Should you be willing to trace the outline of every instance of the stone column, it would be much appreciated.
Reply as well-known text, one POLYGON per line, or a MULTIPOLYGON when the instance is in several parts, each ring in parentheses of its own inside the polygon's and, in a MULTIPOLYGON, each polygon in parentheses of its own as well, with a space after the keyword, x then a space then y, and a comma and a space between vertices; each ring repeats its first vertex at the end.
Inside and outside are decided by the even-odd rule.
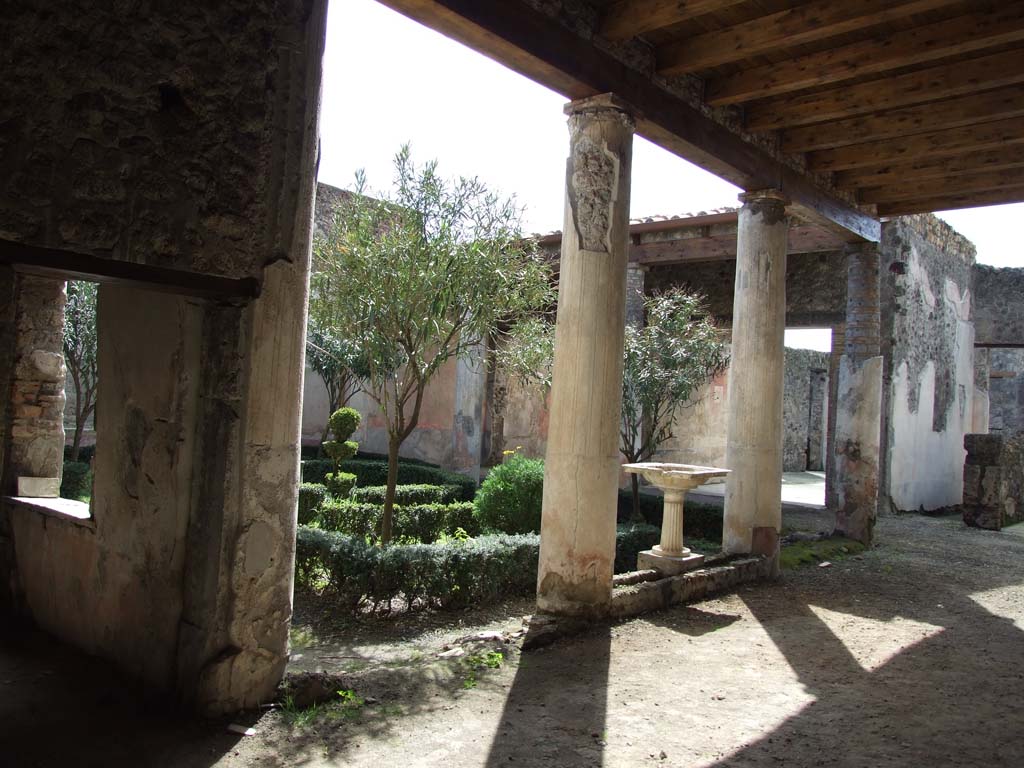
POLYGON ((989 348, 974 348, 974 392, 972 402, 971 427, 971 434, 985 434, 989 433, 990 409, 990 390, 991 356, 989 348))
POLYGON ((9 331, 9 357, 11 364, 8 382, 9 402, 7 406, 2 489, 5 494, 16 494, 18 477, 55 478, 58 489, 62 472, 65 431, 63 427, 65 367, 63 352, 63 331, 66 282, 59 280, 20 274, 13 274, 13 326, 9 331))
POLYGON ((598 616, 608 612, 611 599, 619 470, 619 439, 631 156, 634 122, 626 107, 615 96, 604 95, 569 104, 570 155, 567 164, 565 223, 562 244, 554 361, 544 485, 542 530, 538 579, 538 610, 566 615, 598 616))
POLYGON ((627 269, 625 309, 626 323, 636 327, 643 327, 644 321, 645 278, 648 267, 638 264, 629 264, 627 269))
POLYGON ((825 454, 825 504, 828 509, 835 509, 837 495, 835 489, 835 439, 836 417, 838 398, 838 386, 840 366, 845 346, 845 324, 840 324, 832 328, 831 341, 831 347, 828 376, 828 407, 827 432, 825 454))
POLYGON ((723 535, 723 550, 728 553, 750 553, 777 557, 781 524, 781 479, 782 465, 785 296, 788 226, 785 198, 777 191, 767 190, 741 195, 742 206, 739 216, 730 377, 728 401, 726 464, 731 471, 726 480, 723 535))
POLYGON ((836 532, 870 545, 878 509, 883 367, 880 352, 879 257, 877 244, 866 244, 848 247, 847 311, 844 352, 840 362, 837 396, 835 447, 836 532))

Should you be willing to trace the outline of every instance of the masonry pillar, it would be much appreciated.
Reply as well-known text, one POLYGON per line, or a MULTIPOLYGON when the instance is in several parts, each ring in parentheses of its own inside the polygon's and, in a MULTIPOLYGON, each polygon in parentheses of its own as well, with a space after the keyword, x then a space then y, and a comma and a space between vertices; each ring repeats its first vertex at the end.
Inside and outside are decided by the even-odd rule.
POLYGON ((847 308, 844 353, 840 361, 834 450, 835 454, 836 532, 870 545, 878 510, 883 368, 880 351, 879 272, 879 252, 875 243, 848 247, 847 308))
POLYGON ((989 433, 990 409, 990 390, 991 358, 990 349, 977 347, 974 350, 974 392, 972 402, 971 425, 970 432, 974 434, 985 434, 989 433))
POLYGON ((781 520, 781 478, 782 468, 785 288, 788 228, 785 197, 773 189, 741 195, 742 206, 739 215, 730 376, 728 399, 726 465, 732 472, 726 477, 723 535, 723 550, 728 553, 752 553, 777 558, 781 520))
POLYGON ((836 417, 838 398, 838 388, 840 365, 845 346, 845 324, 840 324, 832 328, 831 339, 831 348, 829 365, 827 433, 825 455, 825 504, 828 509, 835 509, 837 496, 835 488, 836 483, 835 472, 835 439, 836 417))
POLYGON ((14 273, 9 281, 13 287, 13 325, 9 330, 8 355, 10 366, 7 382, 9 396, 5 418, 2 491, 7 494, 17 493, 17 477, 55 478, 58 489, 63 465, 64 429, 63 425, 65 365, 63 354, 63 330, 66 289, 65 281, 14 273))
POLYGON ((625 308, 625 318, 627 324, 638 328, 643 326, 644 318, 645 282, 647 267, 639 264, 629 264, 627 270, 625 308))
POLYGON ((567 162, 565 221, 560 264, 560 281, 543 500, 543 512, 538 580, 538 610, 565 615, 598 616, 608 612, 611 599, 619 470, 619 425, 621 413, 622 362, 628 241, 628 224, 633 118, 615 96, 605 95, 569 103, 570 156, 567 162))

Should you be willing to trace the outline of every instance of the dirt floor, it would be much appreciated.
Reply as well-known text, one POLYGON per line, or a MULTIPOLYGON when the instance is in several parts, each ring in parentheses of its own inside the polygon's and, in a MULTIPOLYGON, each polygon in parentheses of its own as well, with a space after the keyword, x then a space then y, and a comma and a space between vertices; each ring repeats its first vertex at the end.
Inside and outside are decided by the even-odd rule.
MULTIPOLYGON (((338 699, 314 710, 297 706, 254 713, 235 721, 256 728, 253 737, 230 734, 226 723, 185 720, 143 696, 97 660, 83 657, 33 633, 0 631, 0 766, 45 766, 471 766, 1024 766, 1024 535, 964 529, 957 519, 906 516, 881 520, 878 547, 862 555, 786 572, 781 581, 604 628, 522 656, 502 640, 488 637, 460 645, 456 640, 487 630, 515 632, 531 603, 523 601, 482 612, 357 622, 328 615, 312 600, 298 601, 293 671, 323 669, 340 675, 338 699)), ((820 513, 788 513, 786 527, 805 530, 828 526, 820 513)))

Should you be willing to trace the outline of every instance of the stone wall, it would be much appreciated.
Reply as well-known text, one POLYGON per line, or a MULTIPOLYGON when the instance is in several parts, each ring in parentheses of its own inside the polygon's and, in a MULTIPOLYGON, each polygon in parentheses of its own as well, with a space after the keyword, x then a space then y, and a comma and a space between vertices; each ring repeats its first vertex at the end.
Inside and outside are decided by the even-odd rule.
POLYGON ((881 510, 931 510, 960 503, 963 486, 963 436, 971 429, 974 373, 971 282, 976 250, 972 244, 935 216, 921 215, 894 219, 884 224, 880 257, 883 372, 883 412, 885 416, 880 488, 881 510))
MULTIPOLYGON (((1024 349, 990 349, 989 354, 989 430, 1006 436, 1024 433, 1024 349)), ((1017 300, 1024 304, 1024 293, 1017 300)))
POLYGON ((1024 519, 1024 436, 1015 436, 970 434, 965 436, 966 459, 963 482, 963 519, 968 525, 995 530, 1024 519))
MULTIPOLYGON (((787 258, 786 327, 830 327, 845 320, 846 300, 846 256, 841 253, 815 253, 811 254, 790 254, 787 258)), ((646 291, 650 293, 676 286, 683 286, 706 296, 710 313, 724 325, 729 325, 732 319, 735 278, 735 260, 651 266, 646 275, 646 291)))
POLYGON ((786 348, 785 355, 783 409, 783 472, 797 472, 812 469, 821 470, 823 419, 825 415, 824 400, 829 362, 829 354, 812 350, 786 348), (810 460, 812 451, 818 461, 812 466, 810 460), (814 445, 812 449, 812 434, 814 438, 814 445))
POLYGON ((999 268, 975 263, 972 270, 974 299, 974 317, 977 343, 993 346, 1015 346, 1024 345, 1024 268, 999 268))

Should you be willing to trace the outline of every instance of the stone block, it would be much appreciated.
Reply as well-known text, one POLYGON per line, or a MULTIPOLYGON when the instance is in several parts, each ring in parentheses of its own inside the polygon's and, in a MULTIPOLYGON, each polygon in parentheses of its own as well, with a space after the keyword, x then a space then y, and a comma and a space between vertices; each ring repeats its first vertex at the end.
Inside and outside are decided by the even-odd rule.
POLYGON ((699 567, 704 563, 705 555, 694 553, 679 557, 664 555, 651 550, 645 550, 638 554, 637 571, 656 570, 664 576, 674 576, 699 567))
POLYGON ((54 477, 17 477, 17 496, 40 498, 56 498, 59 496, 60 484, 60 478, 54 477))

